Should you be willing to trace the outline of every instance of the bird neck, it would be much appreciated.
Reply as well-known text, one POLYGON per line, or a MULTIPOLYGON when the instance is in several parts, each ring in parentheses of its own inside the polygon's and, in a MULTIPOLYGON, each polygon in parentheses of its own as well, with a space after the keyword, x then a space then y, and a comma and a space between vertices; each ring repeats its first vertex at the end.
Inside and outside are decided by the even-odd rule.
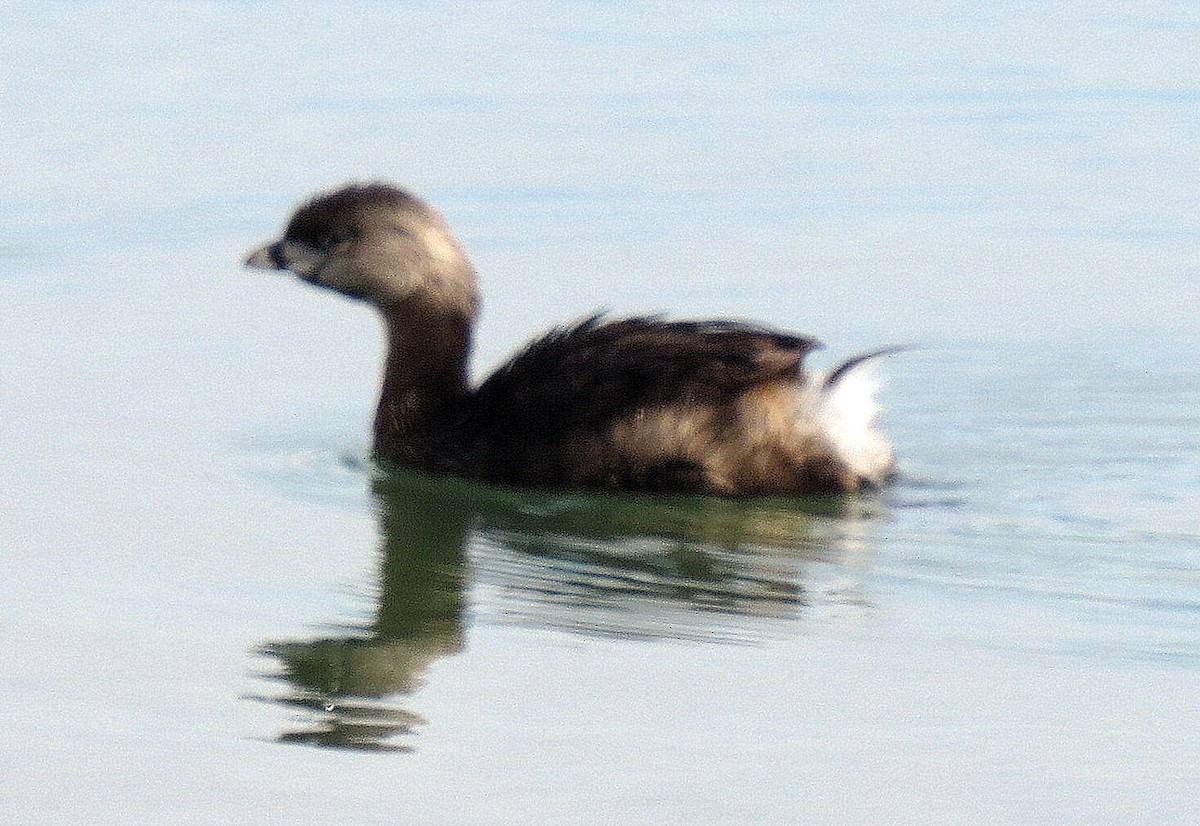
POLYGON ((419 468, 431 463, 430 451, 441 440, 437 437, 453 424, 457 411, 468 394, 466 374, 471 335, 472 314, 457 308, 440 307, 418 299, 411 298, 382 308, 387 334, 387 350, 382 389, 374 424, 375 452, 382 457, 402 465, 419 468))

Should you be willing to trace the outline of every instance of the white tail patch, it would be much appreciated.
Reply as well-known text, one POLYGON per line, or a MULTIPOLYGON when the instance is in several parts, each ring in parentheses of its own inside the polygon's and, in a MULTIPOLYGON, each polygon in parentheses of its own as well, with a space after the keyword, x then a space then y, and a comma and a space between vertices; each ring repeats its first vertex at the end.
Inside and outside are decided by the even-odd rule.
POLYGON ((826 375, 813 375, 813 388, 821 388, 817 411, 819 426, 840 459, 845 462, 860 479, 875 485, 882 484, 894 467, 894 454, 882 433, 874 426, 881 409, 874 398, 880 384, 873 374, 870 362, 855 365, 838 377, 832 387, 825 387, 826 375))

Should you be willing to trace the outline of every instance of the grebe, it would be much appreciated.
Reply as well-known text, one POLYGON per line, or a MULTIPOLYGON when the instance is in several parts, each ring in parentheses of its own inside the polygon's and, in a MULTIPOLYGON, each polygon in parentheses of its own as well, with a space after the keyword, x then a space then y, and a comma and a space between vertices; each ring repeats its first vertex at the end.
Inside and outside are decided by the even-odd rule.
POLYGON ((386 324, 387 350, 381 394, 374 421, 374 452, 379 459, 422 472, 463 476, 494 484, 559 489, 672 492, 732 496, 786 496, 850 492, 881 485, 894 470, 893 452, 875 426, 874 385, 859 365, 885 350, 856 357, 824 375, 804 370, 800 363, 819 343, 812 338, 730 320, 673 321, 654 316, 607 319, 599 315, 550 331, 474 387, 466 377, 472 329, 478 307, 476 272, 440 214, 419 198, 387 183, 354 184, 313 198, 294 212, 282 237, 252 252, 244 263, 253 268, 291 271, 305 281, 375 305, 386 324))

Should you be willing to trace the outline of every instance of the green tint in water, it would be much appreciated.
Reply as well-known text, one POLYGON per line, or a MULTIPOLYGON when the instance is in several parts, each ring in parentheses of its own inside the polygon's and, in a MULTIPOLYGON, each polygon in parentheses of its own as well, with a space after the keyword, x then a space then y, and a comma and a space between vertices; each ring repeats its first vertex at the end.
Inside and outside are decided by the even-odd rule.
POLYGON ((269 699, 301 712, 298 723, 277 736, 282 741, 371 750, 410 750, 419 716, 391 703, 415 691, 431 663, 463 651, 471 623, 478 620, 557 628, 577 633, 623 638, 750 642, 763 633, 756 620, 794 617, 806 604, 801 568, 805 560, 840 558, 862 551, 861 525, 871 506, 865 499, 839 499, 730 501, 698 497, 632 497, 520 492, 391 470, 374 481, 383 538, 373 616, 356 627, 340 626, 338 633, 308 639, 265 642, 261 652, 277 660, 284 691, 269 699))

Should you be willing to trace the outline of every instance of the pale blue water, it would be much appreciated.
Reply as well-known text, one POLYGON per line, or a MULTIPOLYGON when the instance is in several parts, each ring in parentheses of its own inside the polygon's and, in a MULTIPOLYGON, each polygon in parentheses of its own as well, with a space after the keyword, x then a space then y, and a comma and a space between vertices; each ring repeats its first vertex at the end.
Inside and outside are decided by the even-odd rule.
POLYGON ((21 4, 5 14, 0 117, 0 543, 8 565, 0 581, 0 791, 5 821, 59 823, 1174 823, 1192 818, 1200 737, 1200 339, 1196 336, 1200 16, 1190 3, 1089 6, 623 4, 550 2, 538 4, 21 4), (596 309, 752 317, 822 336, 820 363, 882 343, 917 345, 886 363, 883 399, 904 475, 882 496, 837 507, 500 495, 453 483, 373 479, 364 462, 380 335, 369 313, 282 279, 242 272, 237 261, 314 188, 376 175, 408 184, 444 209, 482 274, 486 313, 477 336, 480 371, 542 328, 596 309))

